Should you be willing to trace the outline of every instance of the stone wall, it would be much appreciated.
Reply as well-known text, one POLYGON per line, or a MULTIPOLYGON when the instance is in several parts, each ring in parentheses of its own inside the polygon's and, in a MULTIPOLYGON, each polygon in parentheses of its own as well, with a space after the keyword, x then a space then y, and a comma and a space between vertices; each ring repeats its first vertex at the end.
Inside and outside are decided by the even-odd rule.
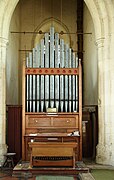
POLYGON ((98 71, 98 65, 97 50, 97 46, 95 42, 95 32, 94 25, 92 19, 92 18, 88 9, 86 5, 84 5, 84 33, 93 33, 91 34, 84 34, 84 42, 83 47, 84 51, 83 56, 84 57, 83 64, 84 65, 83 70, 84 68, 83 77, 83 99, 84 97, 83 101, 84 105, 97 105, 98 93, 98 71))
POLYGON ((19 81, 20 65, 19 63, 20 59, 19 52, 20 34, 13 34, 10 32, 15 31, 17 32, 20 31, 20 9, 19 5, 17 5, 15 10, 12 16, 12 17, 9 29, 9 36, 8 38, 9 40, 7 48, 6 68, 6 104, 9 105, 15 105, 19 104, 19 81))

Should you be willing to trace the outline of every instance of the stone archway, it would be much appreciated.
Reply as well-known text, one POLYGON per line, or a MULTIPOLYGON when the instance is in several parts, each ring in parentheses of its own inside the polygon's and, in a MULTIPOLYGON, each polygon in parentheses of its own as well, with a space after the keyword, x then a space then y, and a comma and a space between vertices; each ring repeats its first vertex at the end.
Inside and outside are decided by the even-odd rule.
MULTIPOLYGON (((95 30, 96 40, 98 51, 98 92, 99 96, 98 100, 99 114, 99 143, 97 149, 97 161, 98 163, 114 165, 114 153, 113 151, 114 147, 114 143, 113 122, 114 97, 113 93, 114 89, 114 76, 113 78, 114 64, 113 60, 114 56, 113 54, 114 34, 113 30, 114 24, 113 15, 114 9, 112 1, 100 0, 101 1, 93 0, 84 0, 89 10, 93 20, 95 30), (111 81, 108 79, 111 78, 111 81)), ((6 67, 6 51, 7 47, 8 37, 10 22, 13 12, 19 0, 4 0, 0 2, 0 88, 1 86, 0 93, 0 148, 0 162, 4 161, 3 160, 3 155, 6 150, 5 139, 5 124, 6 118, 5 109, 6 89, 5 85, 6 79, 5 75, 6 67)))
POLYGON ((104 0, 99 2, 94 0, 94 1, 85 0, 85 2, 89 10, 93 20, 95 31, 97 48, 98 50, 98 105, 99 125, 99 136, 97 150, 97 154, 96 159, 97 163, 114 165, 114 154, 113 150, 114 148, 114 144, 113 139, 114 141, 113 124, 113 120, 114 96, 112 93, 114 89, 114 79, 112 74, 114 64, 113 60, 114 56, 113 51, 114 36, 113 29, 114 25, 113 16, 114 5, 111 1, 109 2, 108 2, 104 0))

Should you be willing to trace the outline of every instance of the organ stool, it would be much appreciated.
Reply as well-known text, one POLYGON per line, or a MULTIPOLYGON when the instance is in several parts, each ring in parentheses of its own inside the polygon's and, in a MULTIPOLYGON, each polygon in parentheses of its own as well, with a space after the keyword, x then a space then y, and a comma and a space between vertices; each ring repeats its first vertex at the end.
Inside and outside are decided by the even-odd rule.
POLYGON ((3 167, 13 168, 14 166, 14 156, 17 154, 15 153, 7 153, 3 155, 6 157, 5 163, 4 161, 3 167))

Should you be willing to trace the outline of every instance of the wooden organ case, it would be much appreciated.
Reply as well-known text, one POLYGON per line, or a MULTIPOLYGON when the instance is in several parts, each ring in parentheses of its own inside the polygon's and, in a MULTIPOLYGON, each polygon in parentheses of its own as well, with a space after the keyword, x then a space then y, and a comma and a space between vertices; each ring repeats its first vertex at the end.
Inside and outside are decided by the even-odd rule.
POLYGON ((44 39, 41 39, 41 42, 30 52, 26 58, 26 61, 23 67, 23 86, 22 90, 23 94, 23 110, 22 133, 22 159, 28 161, 30 160, 31 167, 71 167, 75 168, 76 161, 80 161, 82 158, 82 111, 81 68, 81 64, 78 59, 76 54, 68 45, 64 43, 64 40, 59 38, 59 34, 54 32, 54 27, 50 27, 50 32, 44 34, 44 39))

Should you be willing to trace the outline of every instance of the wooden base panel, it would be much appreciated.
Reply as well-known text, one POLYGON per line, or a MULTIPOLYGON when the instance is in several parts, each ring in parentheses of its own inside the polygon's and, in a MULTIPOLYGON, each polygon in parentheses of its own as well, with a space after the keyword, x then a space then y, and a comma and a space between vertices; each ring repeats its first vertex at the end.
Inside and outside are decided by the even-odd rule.
POLYGON ((35 167, 31 168, 29 162, 22 162, 20 163, 19 163, 14 167, 12 175, 14 177, 28 177, 32 176, 31 177, 39 175, 75 175, 81 173, 87 173, 89 172, 89 168, 85 167, 83 163, 78 163, 76 164, 76 168, 64 167, 66 166, 62 167, 35 167))
POLYGON ((44 161, 40 160, 36 161, 37 160, 33 161, 33 168, 35 166, 36 167, 49 166, 53 167, 52 166, 58 167, 56 166, 61 166, 65 167, 63 166, 68 167, 73 167, 72 160, 58 161, 44 161))

